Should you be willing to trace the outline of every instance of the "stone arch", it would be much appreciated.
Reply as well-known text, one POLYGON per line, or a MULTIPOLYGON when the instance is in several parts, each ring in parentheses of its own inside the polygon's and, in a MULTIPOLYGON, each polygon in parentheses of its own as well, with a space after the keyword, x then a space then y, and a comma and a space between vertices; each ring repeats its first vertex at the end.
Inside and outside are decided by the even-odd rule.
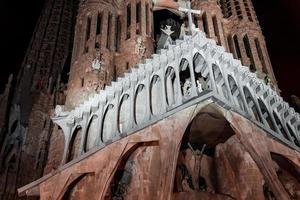
POLYGON ((260 108, 262 115, 266 122, 269 128, 276 132, 277 130, 276 131, 276 126, 274 122, 273 121, 272 117, 265 103, 259 98, 258 99, 258 104, 260 108))
POLYGON ((106 142, 113 138, 113 134, 114 126, 113 128, 114 122, 113 123, 114 117, 114 109, 113 111, 114 105, 110 104, 107 107, 105 112, 103 116, 102 126, 101 130, 102 130, 101 138, 102 142, 106 142))
POLYGON ((178 78, 176 77, 176 73, 173 67, 168 67, 165 73, 165 86, 166 100, 168 105, 171 106, 175 104, 176 102, 176 97, 179 94, 177 84, 178 78))
POLYGON ((298 139, 297 134, 294 130, 292 126, 291 126, 289 122, 288 123, 287 121, 286 126, 289 132, 291 137, 293 137, 290 139, 294 140, 292 142, 298 147, 300 148, 300 143, 298 139))
POLYGON ((184 98, 188 98, 191 97, 193 88, 193 83, 191 70, 190 65, 187 59, 183 58, 182 58, 180 62, 179 69, 179 79, 180 83, 181 93, 184 98))
POLYGON ((228 81, 231 92, 231 94, 233 98, 232 98, 234 102, 235 105, 239 107, 242 111, 245 111, 245 107, 242 97, 240 90, 236 82, 232 76, 230 75, 228 75, 228 81))
POLYGON ((208 82, 207 84, 208 77, 203 75, 203 73, 207 68, 207 63, 204 58, 201 54, 197 52, 197 53, 194 54, 193 59, 193 65, 195 81, 196 81, 197 91, 200 92, 203 90, 209 89, 208 88, 208 82))
POLYGON ((223 180, 218 180, 217 170, 222 170, 217 163, 220 162, 218 159, 220 148, 226 141, 232 138, 235 134, 229 123, 225 118, 221 111, 213 104, 211 104, 201 109, 191 121, 186 130, 182 138, 179 154, 178 155, 176 171, 174 179, 173 194, 172 193, 174 199, 183 199, 181 198, 195 199, 191 197, 196 197, 201 199, 212 198, 211 194, 218 196, 224 192, 217 187, 223 180))
POLYGON ((127 188, 129 188, 131 183, 135 178, 139 178, 138 176, 134 176, 134 168, 135 162, 134 157, 136 156, 137 150, 147 144, 143 143, 138 143, 136 144, 135 144, 127 150, 126 151, 122 156, 116 165, 115 171, 113 172, 112 177, 108 186, 105 193, 104 192, 105 197, 103 199, 109 200, 120 199, 127 199, 125 198, 128 193, 127 188))
POLYGON ((124 94, 121 99, 118 112, 118 129, 121 134, 125 133, 125 132, 128 128, 128 124, 130 120, 130 99, 128 94, 124 94))
POLYGON ((243 92, 246 100, 247 106, 248 107, 250 112, 251 112, 251 114, 254 118, 255 120, 263 124, 263 121, 259 112, 259 109, 254 99, 249 90, 245 85, 243 88, 243 92))
POLYGON ((62 196, 61 200, 76 200, 78 197, 77 193, 78 191, 77 189, 80 187, 87 176, 87 174, 82 174, 76 178, 67 186, 65 191, 62 196))
POLYGON ((145 102, 146 102, 146 98, 147 98, 145 85, 141 84, 139 84, 136 90, 135 96, 134 107, 134 111, 135 121, 137 125, 142 124, 146 116, 146 110, 147 110, 145 102))
POLYGON ((218 65, 214 64, 212 64, 212 66, 213 74, 216 86, 217 92, 219 95, 224 96, 225 99, 229 100, 229 93, 226 86, 225 81, 226 81, 218 65))
POLYGON ((95 141, 97 141, 97 137, 99 136, 98 124, 99 124, 98 116, 97 115, 93 115, 90 120, 88 124, 86 135, 84 146, 84 151, 86 152, 88 151, 97 145, 95 141))
POLYGON ((70 141, 68 149, 67 160, 67 162, 69 162, 76 158, 80 155, 80 145, 82 137, 82 128, 81 126, 77 126, 75 130, 73 132, 70 141))
POLYGON ((154 75, 152 78, 150 86, 150 105, 152 114, 155 115, 155 116, 160 114, 162 110, 162 107, 163 103, 161 99, 162 95, 163 97, 162 82, 159 76, 158 75, 154 75))
POLYGON ((282 135, 285 139, 290 140, 290 138, 281 120, 279 116, 275 111, 274 109, 273 114, 273 116, 278 129, 282 135))
POLYGON ((291 160, 280 154, 274 153, 271 152, 271 157, 273 161, 273 166, 276 172, 278 178, 283 187, 291 199, 300 199, 300 193, 299 195, 300 188, 299 184, 300 180, 300 175, 299 170, 298 170, 296 165, 291 160))

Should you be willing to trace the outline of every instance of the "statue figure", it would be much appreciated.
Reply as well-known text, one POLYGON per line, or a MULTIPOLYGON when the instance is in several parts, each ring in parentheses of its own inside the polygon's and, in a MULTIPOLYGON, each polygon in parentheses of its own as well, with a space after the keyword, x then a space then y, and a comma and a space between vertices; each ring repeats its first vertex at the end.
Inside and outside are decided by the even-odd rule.
POLYGON ((171 30, 171 26, 166 25, 165 29, 161 29, 162 33, 159 40, 157 44, 157 48, 158 50, 162 49, 166 49, 171 44, 173 44, 173 39, 172 41, 171 34, 172 34, 175 32, 171 30))
POLYGON ((187 78, 183 86, 183 96, 186 96, 184 97, 189 96, 190 96, 192 91, 192 82, 189 80, 187 78))
POLYGON ((105 63, 104 62, 102 59, 102 54, 99 56, 98 54, 96 57, 92 62, 92 69, 98 71, 102 70, 101 69, 101 65, 105 63))
POLYGON ((63 117, 68 116, 68 113, 63 111, 63 107, 65 106, 60 105, 56 105, 54 113, 55 115, 55 117, 63 117))

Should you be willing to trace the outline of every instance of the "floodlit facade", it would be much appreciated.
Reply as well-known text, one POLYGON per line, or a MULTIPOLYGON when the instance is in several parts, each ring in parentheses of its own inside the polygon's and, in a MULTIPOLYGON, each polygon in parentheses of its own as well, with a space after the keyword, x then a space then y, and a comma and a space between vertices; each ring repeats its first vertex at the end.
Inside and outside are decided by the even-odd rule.
POLYGON ((153 0, 88 0, 77 2, 69 0, 48 0, 40 18, 15 86, 10 83, 1 97, 1 103, 3 111, 0 140, 1 144, 0 199, 83 200, 160 199, 300 199, 299 171, 300 133, 300 115, 281 98, 263 36, 251 0, 197 0, 191 1, 153 0))

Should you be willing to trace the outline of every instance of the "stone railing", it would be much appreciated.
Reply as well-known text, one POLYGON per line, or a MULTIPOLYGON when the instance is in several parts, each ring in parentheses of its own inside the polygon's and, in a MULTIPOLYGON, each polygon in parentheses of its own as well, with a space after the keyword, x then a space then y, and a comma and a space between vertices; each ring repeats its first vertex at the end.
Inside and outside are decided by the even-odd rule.
POLYGON ((296 112, 262 80, 258 79, 255 73, 250 72, 248 67, 242 66, 240 61, 233 58, 232 54, 225 52, 224 48, 216 45, 215 40, 207 39, 201 31, 195 31, 192 36, 187 36, 182 40, 177 40, 175 44, 161 50, 159 54, 154 54, 151 59, 146 59, 144 63, 134 68, 102 91, 92 97, 75 109, 69 112, 64 112, 58 106, 53 121, 63 129, 65 140, 65 146, 62 164, 67 164, 75 136, 80 128, 82 134, 78 151, 82 155, 92 149, 102 147, 162 119, 176 109, 203 101, 205 96, 220 102, 249 119, 265 130, 274 137, 292 148, 300 151, 300 115, 296 112))

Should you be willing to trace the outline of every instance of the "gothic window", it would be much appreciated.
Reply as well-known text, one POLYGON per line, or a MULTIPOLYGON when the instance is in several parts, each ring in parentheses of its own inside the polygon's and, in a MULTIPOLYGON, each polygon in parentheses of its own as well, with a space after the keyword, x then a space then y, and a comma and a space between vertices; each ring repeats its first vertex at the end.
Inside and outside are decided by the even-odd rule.
POLYGON ((121 39, 121 21, 120 16, 117 16, 115 30, 116 28, 116 32, 115 37, 116 35, 115 42, 115 48, 118 53, 120 51, 121 39))
POLYGON ((233 37, 229 36, 228 35, 227 40, 229 47, 230 52, 233 54, 234 58, 237 58, 237 56, 235 52, 233 39, 231 38, 233 37))
POLYGON ((102 14, 98 13, 97 17, 96 30, 96 35, 97 35, 101 34, 102 20, 102 14))
POLYGON ((126 35, 126 39, 129 39, 130 38, 130 34, 131 20, 131 4, 128 4, 127 7, 127 26, 126 35))
POLYGON ((150 34, 150 30, 149 23, 150 25, 149 20, 149 4, 147 3, 145 8, 146 10, 146 34, 149 35, 150 34))
POLYGON ((213 18, 213 24, 215 36, 217 37, 217 44, 219 44, 220 46, 221 42, 220 35, 218 25, 218 21, 216 16, 213 16, 212 20, 213 18))
POLYGON ((207 36, 209 32, 208 29, 208 24, 207 15, 205 12, 202 16, 203 28, 203 30, 206 34, 207 36))
POLYGON ((90 40, 90 36, 91 22, 91 18, 89 17, 87 18, 86 27, 85 38, 84 53, 87 53, 89 50, 88 43, 89 38, 90 40))
POLYGON ((241 52, 238 39, 236 35, 234 35, 233 39, 234 41, 236 53, 237 58, 241 59, 242 55, 241 57, 241 52))
POLYGON ((136 6, 136 34, 140 34, 141 32, 141 11, 142 7, 141 6, 141 2, 138 2, 136 6))
POLYGON ((91 22, 91 18, 89 17, 87 18, 86 31, 86 41, 89 40, 90 36, 91 22))
POLYGON ((255 40, 255 43, 258 55, 262 65, 263 72, 267 74, 268 72, 264 58, 260 43, 257 37, 255 40))
POLYGON ((246 34, 243 38, 244 45, 246 52, 248 58, 249 58, 251 63, 250 66, 251 71, 255 71, 256 69, 253 57, 251 48, 248 36, 246 34))
POLYGON ((106 46, 107 44, 107 49, 110 49, 111 47, 111 37, 112 39, 111 34, 111 32, 112 28, 111 30, 112 24, 112 17, 113 17, 111 13, 109 13, 108 17, 108 21, 107 25, 108 23, 107 32, 107 41, 106 46))

